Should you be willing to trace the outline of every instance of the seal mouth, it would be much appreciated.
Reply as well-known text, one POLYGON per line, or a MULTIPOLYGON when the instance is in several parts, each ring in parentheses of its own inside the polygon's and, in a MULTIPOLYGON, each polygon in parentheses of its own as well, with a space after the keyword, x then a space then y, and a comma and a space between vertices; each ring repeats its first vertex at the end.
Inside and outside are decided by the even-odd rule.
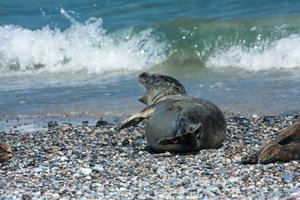
POLYGON ((147 90, 146 86, 141 82, 141 83, 144 87, 145 91, 145 94, 137 100, 141 101, 140 102, 145 104, 145 98, 147 90))
POLYGON ((145 96, 143 96, 138 99, 141 103, 145 103, 145 96))

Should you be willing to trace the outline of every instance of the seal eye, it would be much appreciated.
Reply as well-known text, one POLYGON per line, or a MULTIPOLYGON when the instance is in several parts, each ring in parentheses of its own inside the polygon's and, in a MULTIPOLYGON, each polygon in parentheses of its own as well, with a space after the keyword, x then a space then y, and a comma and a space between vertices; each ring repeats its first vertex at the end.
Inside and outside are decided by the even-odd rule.
POLYGON ((288 136, 284 138, 277 143, 280 145, 288 145, 292 143, 293 141, 293 139, 289 136, 288 136))

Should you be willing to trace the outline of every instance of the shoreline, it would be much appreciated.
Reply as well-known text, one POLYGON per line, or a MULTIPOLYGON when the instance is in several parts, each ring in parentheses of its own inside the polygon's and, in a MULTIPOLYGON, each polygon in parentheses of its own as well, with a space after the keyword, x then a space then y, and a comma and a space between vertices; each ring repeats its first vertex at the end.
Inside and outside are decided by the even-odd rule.
MULTIPOLYGON (((286 163, 275 163, 264 165, 242 165, 240 160, 244 155, 255 152, 270 140, 278 136, 284 129, 292 124, 296 115, 288 116, 266 116, 255 118, 249 118, 238 116, 226 117, 228 133, 222 147, 216 149, 202 150, 198 152, 184 153, 165 153, 155 154, 148 149, 144 131, 145 123, 117 132, 113 128, 121 121, 113 116, 107 125, 95 126, 97 121, 102 118, 90 117, 88 123, 85 117, 71 118, 60 118, 56 128, 48 128, 47 123, 56 119, 49 120, 38 118, 36 122, 43 126, 41 130, 35 129, 40 125, 33 127, 22 119, 5 122, 5 118, 0 120, 1 127, 15 123, 19 123, 6 132, 1 129, 1 141, 11 145, 15 155, 11 162, 0 163, 0 199, 37 199, 41 198, 50 199, 80 199, 132 199, 136 198, 145 199, 209 199, 213 198, 234 199, 291 199, 300 198, 300 161, 293 161, 286 163)), ((101 119, 106 121, 106 117, 101 119)))
MULTIPOLYGON (((67 114, 49 115, 22 115, 12 116, 4 115, 0 116, 0 131, 20 130, 23 131, 35 131, 36 129, 40 129, 47 130, 47 123, 50 121, 58 121, 60 126, 65 123, 80 124, 84 121, 89 121, 90 125, 95 125, 98 120, 104 120, 110 123, 115 123, 120 122, 125 119, 131 116, 133 113, 139 111, 137 110, 131 113, 125 112, 126 113, 115 114, 109 113, 111 114, 103 113, 101 116, 101 113, 93 114, 71 114, 65 113, 67 114)), ((264 117, 283 117, 296 116, 300 111, 288 112, 284 113, 264 114, 259 114, 253 113, 246 115, 243 113, 236 113, 228 111, 226 109, 222 111, 226 118, 235 118, 233 117, 246 118, 252 120, 258 119, 264 117)))

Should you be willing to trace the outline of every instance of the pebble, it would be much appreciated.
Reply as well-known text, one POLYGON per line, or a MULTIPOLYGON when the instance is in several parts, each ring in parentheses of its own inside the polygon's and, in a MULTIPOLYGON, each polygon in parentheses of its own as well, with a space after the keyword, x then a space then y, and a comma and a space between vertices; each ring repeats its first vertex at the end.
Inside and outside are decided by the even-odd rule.
POLYGON ((89 175, 92 171, 92 169, 90 168, 82 168, 81 171, 84 175, 89 175))
POLYGON ((98 122, 97 120, 96 127, 98 127, 103 126, 109 124, 107 122, 103 120, 99 120, 98 122))
POLYGON ((122 141, 122 146, 126 146, 130 144, 129 139, 128 140, 127 138, 122 141))
POLYGON ((93 167, 93 171, 100 173, 98 172, 104 172, 104 170, 103 166, 97 165, 93 167))
POLYGON ((115 133, 114 128, 121 120, 116 119, 114 124, 99 122, 97 127, 91 125, 87 120, 77 125, 63 122, 61 128, 57 122, 50 121, 46 130, 29 132, 21 131, 16 134, 13 130, 1 132, 0 140, 11 144, 14 154, 12 161, 0 164, 0 199, 300 199, 300 161, 293 161, 286 163, 274 163, 266 165, 241 165, 240 160, 244 155, 252 153, 258 150, 271 139, 276 137, 295 120, 294 116, 256 116, 250 119, 243 117, 227 117, 228 133, 222 148, 216 149, 202 150, 198 152, 182 153, 165 153, 155 154, 148 149, 144 134, 145 130, 144 124, 115 133))
POLYGON ((58 122, 56 121, 50 121, 48 124, 48 128, 53 129, 59 127, 58 122))

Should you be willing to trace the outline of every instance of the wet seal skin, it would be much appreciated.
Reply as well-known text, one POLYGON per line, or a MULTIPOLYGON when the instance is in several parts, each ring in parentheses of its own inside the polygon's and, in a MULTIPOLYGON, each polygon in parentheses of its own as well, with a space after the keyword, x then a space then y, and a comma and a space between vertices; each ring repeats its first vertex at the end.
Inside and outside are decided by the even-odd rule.
POLYGON ((269 142, 258 151, 251 155, 247 155, 242 158, 241 161, 242 164, 265 164, 277 162, 288 162, 292 160, 300 160, 300 112, 297 118, 293 125, 283 131, 278 137, 273 140, 269 142))
POLYGON ((204 149, 212 149, 219 148, 222 144, 226 136, 226 121, 224 116, 220 109, 211 102, 198 98, 192 98, 188 96, 184 87, 178 80, 168 76, 157 74, 151 74, 144 72, 139 77, 139 81, 146 89, 145 95, 138 100, 148 106, 141 111, 136 113, 120 124, 116 129, 119 130, 136 125, 144 119, 148 119, 146 126, 146 138, 150 148, 157 152, 173 151, 178 152, 183 152, 194 151, 204 149))

